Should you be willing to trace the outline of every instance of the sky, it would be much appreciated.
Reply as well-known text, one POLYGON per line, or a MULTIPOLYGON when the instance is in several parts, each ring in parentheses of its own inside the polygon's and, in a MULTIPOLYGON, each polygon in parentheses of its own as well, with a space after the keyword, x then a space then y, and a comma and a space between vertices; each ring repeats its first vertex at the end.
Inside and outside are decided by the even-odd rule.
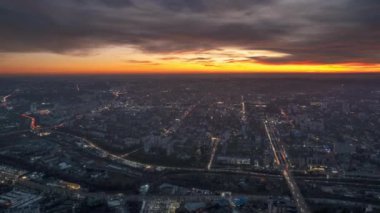
POLYGON ((19 0, 0 0, 0 74, 71 74, 94 73, 106 74, 113 73, 181 73, 288 72, 343 72, 380 72, 380 0, 183 0, 35 0, 31 1, 19 0))

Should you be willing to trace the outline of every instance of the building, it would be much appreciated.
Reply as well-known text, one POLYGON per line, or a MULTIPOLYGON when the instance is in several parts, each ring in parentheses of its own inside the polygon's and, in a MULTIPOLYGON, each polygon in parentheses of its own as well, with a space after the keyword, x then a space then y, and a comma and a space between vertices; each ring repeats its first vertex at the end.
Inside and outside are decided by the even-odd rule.
POLYGON ((222 164, 237 165, 250 165, 251 163, 251 159, 249 158, 230 157, 224 156, 218 156, 217 159, 218 162, 222 164))
POLYGON ((32 103, 30 107, 31 114, 32 113, 36 113, 37 111, 37 104, 36 103, 32 103))
POLYGON ((40 211, 40 207, 39 202, 42 198, 41 196, 29 193, 16 190, 14 190, 7 193, 0 195, 0 211, 5 213, 39 213, 40 211), (1 211, 2 209, 5 211, 1 211))
POLYGON ((268 203, 268 213, 296 213, 297 211, 297 210, 294 204, 289 199, 277 198, 272 198, 274 199, 270 199, 268 203))
POLYGON ((152 213, 156 212, 159 213, 175 213, 176 211, 180 206, 179 202, 173 200, 165 199, 158 199, 156 200, 150 200, 144 201, 142 207, 140 211, 140 213, 152 213))

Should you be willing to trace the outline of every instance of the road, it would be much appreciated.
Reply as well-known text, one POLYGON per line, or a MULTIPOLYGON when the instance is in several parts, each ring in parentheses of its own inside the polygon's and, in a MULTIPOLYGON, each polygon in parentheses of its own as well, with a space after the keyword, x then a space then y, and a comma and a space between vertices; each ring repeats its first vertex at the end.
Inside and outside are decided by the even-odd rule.
POLYGON ((302 194, 301 193, 299 188, 294 178, 289 169, 289 162, 287 156, 288 156, 285 149, 278 136, 276 129, 274 125, 275 121, 269 119, 264 121, 264 125, 267 136, 274 155, 275 161, 278 167, 282 170, 282 174, 287 182, 288 186, 296 205, 298 212, 303 213, 307 213, 311 212, 302 194))
MULTIPOLYGON (((22 176, 0 172, 1 173, 1 177, 11 179, 15 181, 18 184, 35 189, 42 191, 53 192, 53 193, 62 194, 70 196, 74 198, 85 197, 97 197, 95 198, 103 197, 105 198, 110 197, 119 196, 119 193, 89 192, 84 191, 80 190, 72 190, 64 188, 50 186, 43 184, 38 183, 21 177, 22 176)), ((219 200, 222 197, 219 195, 211 195, 196 194, 190 195, 140 195, 130 194, 128 195, 124 195, 123 199, 127 201, 137 201, 164 200, 191 201, 219 200)), ((336 204, 356 206, 363 206, 368 204, 364 202, 356 202, 333 198, 327 198, 309 197, 306 199, 314 203, 329 204, 336 204)), ((250 200, 255 200, 266 201, 271 197, 267 195, 256 195, 238 194, 234 194, 228 198, 232 198, 245 197, 250 200)), ((377 208, 380 208, 380 205, 372 205, 377 208)))
POLYGON ((198 101, 198 103, 191 105, 186 109, 179 119, 176 119, 176 123, 175 121, 174 124, 168 128, 166 130, 162 135, 166 137, 173 134, 178 130, 182 123, 191 113, 194 109, 199 103, 198 101))
MULTIPOLYGON (((259 177, 278 178, 281 176, 272 172, 266 171, 250 171, 238 169, 233 169, 213 168, 210 165, 210 169, 204 168, 179 167, 161 166, 153 165, 130 160, 123 158, 125 154, 117 155, 113 154, 106 150, 98 146, 90 140, 80 136, 70 133, 64 132, 57 130, 52 130, 52 133, 59 134, 65 136, 77 138, 83 145, 79 148, 86 149, 91 148, 95 150, 95 154, 102 158, 106 158, 133 168, 141 169, 150 168, 154 168, 158 171, 167 171, 190 172, 198 172, 221 173, 225 173, 247 175, 255 176, 259 177)), ((299 178, 313 182, 321 182, 325 181, 329 182, 340 183, 348 185, 356 185, 363 181, 374 181, 374 179, 352 178, 332 178, 328 179, 320 177, 306 176, 300 176, 299 178)), ((286 153, 280 155, 279 159, 288 166, 284 166, 283 168, 289 168, 289 165, 288 161, 282 159, 287 157, 286 153)), ((291 181, 295 182, 293 174, 288 178, 292 180, 291 181)), ((270 143, 277 144, 271 139, 270 139, 270 143)), ((375 182, 374 185, 380 185, 380 182, 375 182)), ((287 173, 290 174, 289 169, 287 169, 287 173)), ((282 169, 282 176, 284 175, 282 169)))
POLYGON ((2 97, 1 101, 1 105, 0 106, 7 107, 7 106, 8 97, 9 99, 12 95, 12 93, 8 95, 2 97))
POLYGON ((9 97, 11 97, 11 94, 7 95, 2 97, 2 103, 6 104, 9 97))
POLYGON ((214 137, 211 138, 212 148, 210 157, 209 162, 207 165, 207 170, 210 170, 212 166, 212 164, 214 160, 215 155, 218 145, 220 141, 220 138, 214 137))
MULTIPOLYGON (((97 150, 97 153, 94 152, 95 155, 102 155, 98 157, 104 158, 108 158, 117 162, 133 168, 138 168, 142 169, 152 167, 154 169, 155 165, 146 164, 129 160, 123 158, 126 154, 117 155, 113 155, 106 150, 103 149, 84 137, 77 136, 73 134, 68 133, 57 130, 53 130, 49 128, 44 128, 47 130, 52 130, 52 133, 65 136, 77 138, 82 144, 97 150), (123 161, 116 160, 121 158, 123 161), (115 156, 111 159, 110 156, 115 156)), ((158 166, 163 171, 193 172, 223 173, 236 174, 255 176, 260 177, 276 178, 280 178, 280 175, 267 171, 249 171, 237 169, 213 169, 211 165, 210 170, 199 168, 188 168, 174 167, 158 166)), ((330 178, 310 176, 299 176, 295 177, 309 182, 316 183, 328 183, 343 184, 349 186, 363 186, 368 185, 367 181, 370 181, 374 187, 380 187, 380 181, 375 178, 354 178, 350 177, 340 178, 330 178)), ((22 134, 30 132, 30 130, 19 130, 1 134, 0 133, 0 137, 2 137, 17 134, 22 134)), ((81 149, 88 149, 82 146, 81 149)))
POLYGON ((232 169, 214 169, 210 168, 210 170, 203 168, 193 168, 181 167, 159 166, 138 162, 130 160, 124 158, 120 155, 113 154, 106 150, 98 146, 93 142, 86 138, 72 134, 72 133, 63 132, 58 130, 52 130, 52 133, 72 137, 78 139, 82 144, 81 148, 86 149, 90 148, 94 149, 94 153, 98 153, 97 155, 102 158, 106 158, 129 167, 140 169, 153 168, 157 171, 167 171, 190 172, 200 172, 223 173, 230 173, 237 174, 254 176, 263 177, 268 177, 279 178, 279 175, 271 173, 251 171, 247 171, 236 169, 230 170, 232 169))
MULTIPOLYGON (((275 155, 279 155, 279 166, 282 170, 282 175, 285 179, 289 187, 291 193, 294 199, 299 212, 310 212, 310 211, 296 183, 296 181, 289 169, 289 164, 286 153, 284 148, 281 144, 275 131, 275 124, 264 123, 266 132, 268 136, 269 140, 275 151, 275 155)), ((214 169, 210 168, 210 170, 199 168, 192 168, 170 167, 160 166, 159 169, 167 171, 190 172, 215 173, 225 173, 247 175, 253 176, 264 177, 280 178, 280 175, 266 173, 265 171, 261 172, 256 172, 244 171, 236 169, 214 169)), ((92 142, 82 137, 71 135, 69 136, 77 138, 86 145, 94 148, 101 153, 107 158, 119 163, 121 162, 127 166, 134 165, 131 167, 141 166, 138 168, 145 168, 152 165, 145 164, 124 159, 120 156, 112 154, 98 147, 92 142)), ((320 182, 324 179, 320 177, 303 177, 302 179, 308 180, 311 182, 320 182)), ((146 197, 141 197, 132 195, 126 198, 131 200, 138 199, 146 199, 146 197)), ((152 196, 147 199, 153 199, 160 198, 163 196, 157 196, 159 197, 152 196)), ((338 185, 340 181, 344 181, 345 180, 335 179, 334 180, 338 185)), ((57 133, 57 131, 54 131, 55 133, 68 135, 68 133, 63 132, 57 133)), ((183 199, 192 199, 190 196, 183 199)), ((199 195, 200 198, 204 195, 199 195)), ((77 194, 79 192, 72 192, 77 194)), ((331 180, 325 180, 328 181, 333 181, 331 180)), ((351 183, 347 183, 348 185, 351 183)))
MULTIPOLYGON (((36 189, 40 191, 51 192, 59 194, 62 194, 70 196, 74 198, 83 197, 93 197, 98 198, 100 197, 107 198, 107 197, 111 198, 115 196, 120 196, 120 193, 88 192, 80 190, 76 190, 65 188, 51 186, 39 183, 26 179, 19 177, 14 176, 13 179, 20 185, 31 188, 36 189)), ((221 195, 209 194, 201 194, 179 195, 146 195, 130 194, 128 195, 123 195, 123 199, 126 201, 141 201, 164 200, 191 201, 218 200, 222 198, 221 195)), ((253 195, 239 194, 235 194, 227 198, 238 198, 243 196, 251 200, 256 200, 265 201, 269 199, 269 195, 253 195)))
POLYGON ((143 147, 139 147, 141 148, 138 148, 129 152, 122 155, 120 156, 124 158, 128 156, 129 156, 129 155, 139 151, 139 150, 143 149, 143 147))
POLYGON ((35 130, 37 127, 36 119, 33 117, 26 114, 22 114, 21 117, 27 118, 31 120, 30 126, 31 130, 35 130))
POLYGON ((241 120, 242 130, 241 130, 244 137, 244 138, 248 138, 247 132, 248 120, 246 109, 246 105, 244 100, 244 96, 242 96, 241 99, 242 100, 241 103, 241 113, 240 111, 241 116, 241 120))

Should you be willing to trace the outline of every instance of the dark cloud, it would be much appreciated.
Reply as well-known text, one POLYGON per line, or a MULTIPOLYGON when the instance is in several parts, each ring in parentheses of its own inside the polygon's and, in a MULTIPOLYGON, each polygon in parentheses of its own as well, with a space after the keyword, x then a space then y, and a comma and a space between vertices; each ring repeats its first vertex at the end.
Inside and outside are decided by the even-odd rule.
POLYGON ((81 6, 87 5, 99 4, 106 7, 118 8, 129 7, 134 5, 132 1, 130 0, 77 0, 78 3, 82 5, 81 6))
POLYGON ((380 63, 380 39, 380 0, 339 0, 329 1, 311 0, 307 1, 295 0, 178 0, 69 0, 62 1, 42 0, 29 1, 13 0, 2 0, 0 4, 0 52, 48 52, 67 53, 87 51, 93 48, 111 45, 132 45, 146 52, 181 52, 213 49, 230 46, 246 49, 269 50, 291 54, 286 58, 253 57, 246 59, 265 63, 332 63, 353 62, 380 63))
POLYGON ((164 8, 170 10, 178 12, 179 11, 189 10, 195 12, 201 12, 205 10, 206 9, 204 4, 202 0, 158 0, 160 5, 164 8))

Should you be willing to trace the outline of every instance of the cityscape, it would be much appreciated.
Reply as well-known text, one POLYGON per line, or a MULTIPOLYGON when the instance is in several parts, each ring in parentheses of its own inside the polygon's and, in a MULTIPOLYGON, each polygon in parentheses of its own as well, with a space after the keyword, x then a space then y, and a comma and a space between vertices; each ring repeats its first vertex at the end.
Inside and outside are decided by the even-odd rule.
POLYGON ((317 75, 146 75, 38 77, 1 77, 0 82, 0 160, 0 212, 380 212, 380 77, 376 75, 317 75))
POLYGON ((380 0, 73 0, 36 0, 30 1, 0 0, 0 213, 380 213, 380 0))

